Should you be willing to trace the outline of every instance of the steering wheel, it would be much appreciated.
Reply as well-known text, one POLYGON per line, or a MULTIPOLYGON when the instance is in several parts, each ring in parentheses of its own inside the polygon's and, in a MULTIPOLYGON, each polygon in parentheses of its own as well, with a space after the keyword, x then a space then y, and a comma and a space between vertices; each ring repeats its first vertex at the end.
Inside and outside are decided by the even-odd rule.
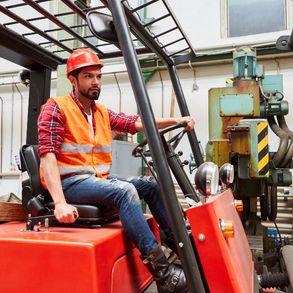
MULTIPOLYGON (((148 144, 147 139, 144 140, 136 146, 132 152, 132 155, 135 157, 150 157, 151 155, 149 150, 145 151, 143 151, 143 147, 148 144)), ((166 144, 170 144, 174 151, 176 147, 177 147, 185 133, 188 131, 184 129, 179 133, 166 142, 168 143, 166 144)), ((176 124, 166 128, 159 131, 160 136, 162 136, 167 133, 171 131, 182 127, 186 127, 187 125, 187 123, 180 123, 176 124)))
MULTIPOLYGON (((165 138, 163 137, 163 143, 165 150, 166 154, 169 154, 169 165, 175 177, 185 196, 185 197, 189 197, 194 201, 198 202, 199 200, 195 191, 191 183, 183 170, 182 166, 189 164, 189 161, 185 160, 183 163, 177 158, 184 153, 180 151, 176 155, 174 151, 176 147, 177 147, 187 130, 184 129, 179 133, 169 140, 165 142, 165 138)), ((148 143, 146 139, 136 146, 132 152, 133 157, 142 157, 156 181, 159 184, 158 178, 154 171, 156 171, 151 167, 155 167, 154 166, 152 161, 147 161, 146 157, 150 157, 151 155, 149 150, 143 152, 143 147, 148 143)), ((175 129, 188 126, 186 123, 179 123, 159 131, 161 137, 165 134, 175 129)))

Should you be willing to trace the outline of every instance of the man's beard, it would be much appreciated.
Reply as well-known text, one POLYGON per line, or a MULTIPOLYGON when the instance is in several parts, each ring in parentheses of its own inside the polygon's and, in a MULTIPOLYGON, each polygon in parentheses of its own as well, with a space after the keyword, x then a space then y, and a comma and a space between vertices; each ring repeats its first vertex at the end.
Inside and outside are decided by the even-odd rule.
POLYGON ((85 97, 91 100, 98 100, 98 99, 100 95, 101 90, 102 89, 98 88, 98 92, 94 91, 96 92, 93 92, 93 94, 90 94, 90 90, 93 88, 89 88, 86 94, 83 94, 85 97))
POLYGON ((100 95, 101 89, 98 87, 92 87, 90 88, 86 91, 82 89, 78 89, 81 94, 85 97, 91 100, 98 100, 98 99, 100 95), (98 92, 93 92, 93 94, 90 94, 90 90, 93 89, 98 89, 98 92))

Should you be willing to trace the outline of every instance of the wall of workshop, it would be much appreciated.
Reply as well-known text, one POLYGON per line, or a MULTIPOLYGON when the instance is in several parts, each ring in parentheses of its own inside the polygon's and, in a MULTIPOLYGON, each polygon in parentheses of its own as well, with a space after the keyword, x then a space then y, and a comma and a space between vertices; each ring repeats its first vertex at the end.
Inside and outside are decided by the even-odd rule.
MULTIPOLYGON (((21 181, 20 173, 16 164, 15 156, 19 155, 19 150, 22 145, 26 143, 27 121, 28 103, 29 89, 20 83, 19 84, 17 76, 6 78, 4 76, 0 76, 0 113, 3 113, 3 125, 0 125, 0 142, 2 154, 0 160, 0 174, 0 191, 0 196, 5 195, 11 192, 21 198, 21 191, 20 187, 21 181), (3 112, 1 108, 3 105, 3 112), (1 141, 2 136, 3 141, 1 141)), ((56 81, 52 80, 52 88, 51 92, 52 96, 56 96, 56 81)), ((2 121, 0 116, 0 123, 2 121)))

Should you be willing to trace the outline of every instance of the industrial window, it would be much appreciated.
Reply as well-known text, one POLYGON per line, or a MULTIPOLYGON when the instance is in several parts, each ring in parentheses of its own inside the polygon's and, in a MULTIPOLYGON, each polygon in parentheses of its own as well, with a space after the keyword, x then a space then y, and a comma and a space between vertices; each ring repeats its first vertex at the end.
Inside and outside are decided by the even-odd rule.
POLYGON ((286 0, 244 0, 227 0, 227 37, 236 37, 250 35, 273 32, 285 30, 287 29, 286 20, 287 11, 286 8, 286 0))

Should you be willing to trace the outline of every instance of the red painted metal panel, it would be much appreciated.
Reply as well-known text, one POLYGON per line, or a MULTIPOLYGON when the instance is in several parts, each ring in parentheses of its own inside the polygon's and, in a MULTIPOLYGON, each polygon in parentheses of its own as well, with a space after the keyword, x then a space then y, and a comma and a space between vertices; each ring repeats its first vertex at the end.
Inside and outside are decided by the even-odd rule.
POLYGON ((196 206, 187 210, 187 214, 195 242, 203 268, 209 288, 211 293, 253 293, 253 281, 254 271, 251 253, 243 227, 239 216, 234 204, 234 198, 230 188, 223 193, 209 198, 206 204, 196 206), (220 219, 230 220, 233 221, 235 230, 234 238, 225 239, 220 226, 220 219), (204 235, 204 240, 200 241, 198 237, 200 234, 204 235))
MULTIPOLYGON (((22 292, 35 292, 50 293, 54 292, 87 293, 110 293, 111 289, 112 271, 116 261, 122 256, 130 252, 129 258, 136 263, 140 270, 144 267, 143 263, 137 259, 133 260, 132 257, 138 258, 138 254, 131 252, 136 249, 130 239, 125 233, 119 220, 105 225, 101 228, 90 229, 82 228, 51 227, 49 232, 20 232, 20 229, 25 228, 25 223, 14 222, 0 225, 0 276, 1 292, 9 293, 22 292)), ((147 220, 156 237, 159 238, 158 228, 153 218, 148 215, 147 220)), ((142 275, 139 281, 141 283, 148 282, 150 276, 142 275)), ((124 262, 125 267, 125 271, 129 271, 128 264, 124 262)), ((134 291, 128 291, 121 288, 121 292, 136 292, 134 291)), ((120 275, 121 279, 125 278, 125 275, 120 275)), ((120 278, 115 275, 114 279, 120 278)))
POLYGON ((115 263, 113 269, 111 285, 111 293, 132 292, 142 292, 153 280, 152 276, 146 267, 141 265, 140 252, 136 249, 135 249, 118 259, 115 263), (123 288, 123 291, 120 289, 123 288))

